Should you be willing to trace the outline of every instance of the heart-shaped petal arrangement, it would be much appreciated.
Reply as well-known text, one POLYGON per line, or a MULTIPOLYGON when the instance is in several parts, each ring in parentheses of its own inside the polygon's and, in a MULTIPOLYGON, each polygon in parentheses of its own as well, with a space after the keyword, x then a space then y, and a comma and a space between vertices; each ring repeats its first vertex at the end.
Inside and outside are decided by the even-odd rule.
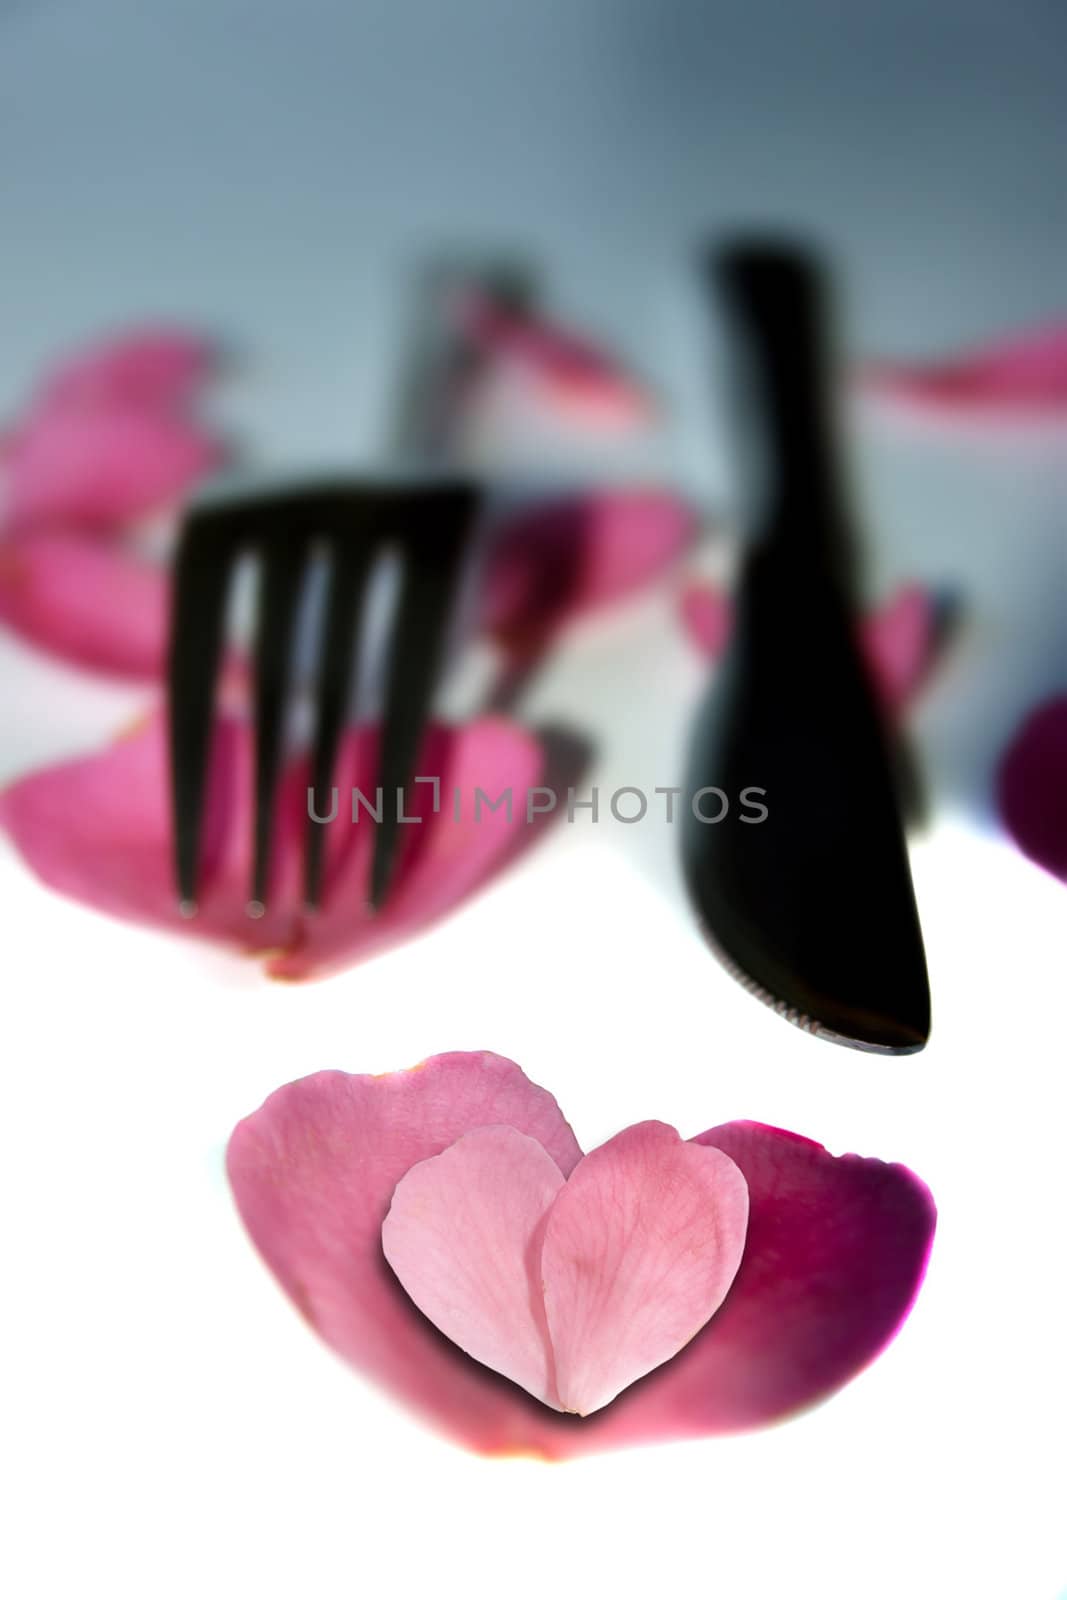
POLYGON ((934 1230, 935 1207, 925 1186, 904 1167, 850 1154, 837 1156, 797 1134, 746 1121, 712 1127, 683 1143, 665 1124, 640 1123, 585 1157, 555 1100, 507 1060, 486 1051, 434 1056, 408 1072, 367 1075, 321 1072, 282 1087, 233 1131, 226 1159, 235 1200, 252 1240, 299 1312, 339 1356, 460 1443, 481 1453, 567 1458, 618 1447, 727 1433, 774 1423, 829 1396, 871 1361, 900 1327, 920 1286, 934 1230), (554 1409, 560 1404, 593 1411, 583 1418, 554 1409))
POLYGON ((655 1121, 631 1126, 577 1163, 568 1180, 538 1141, 510 1127, 486 1127, 467 1134, 439 1155, 415 1165, 397 1186, 381 1235, 386 1258, 417 1307, 460 1348, 556 1409, 586 1416, 606 1405, 630 1384, 674 1356, 709 1321, 725 1297, 742 1259, 748 1215, 748 1185, 735 1163, 717 1148, 684 1143, 674 1129, 655 1121))

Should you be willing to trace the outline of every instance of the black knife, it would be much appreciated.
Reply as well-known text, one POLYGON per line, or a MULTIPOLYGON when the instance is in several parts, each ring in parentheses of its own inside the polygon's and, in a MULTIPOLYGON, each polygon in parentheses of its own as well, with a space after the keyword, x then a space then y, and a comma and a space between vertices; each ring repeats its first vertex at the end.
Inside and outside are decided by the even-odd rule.
POLYGON ((682 842, 684 871, 692 900, 707 939, 736 978, 785 1017, 822 1038, 881 1053, 912 1053, 925 1047, 930 1029, 930 1000, 925 958, 906 848, 891 740, 856 640, 857 540, 833 429, 828 284, 816 258, 793 246, 755 241, 737 244, 709 262, 709 275, 723 298, 744 365, 742 392, 750 541, 739 584, 732 644, 695 725, 682 842))

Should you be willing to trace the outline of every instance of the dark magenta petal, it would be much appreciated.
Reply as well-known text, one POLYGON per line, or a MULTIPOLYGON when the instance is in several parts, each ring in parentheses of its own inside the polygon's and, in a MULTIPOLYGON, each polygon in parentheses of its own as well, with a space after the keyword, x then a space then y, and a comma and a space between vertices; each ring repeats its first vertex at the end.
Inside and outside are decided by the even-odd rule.
POLYGON ((1067 694, 1044 702, 1029 714, 1000 759, 996 779, 997 805, 1005 826, 1021 851, 1030 859, 1067 883, 1067 694))
POLYGON ((282 1088, 237 1128, 230 1145, 229 1174, 239 1209, 258 1248, 306 1319, 336 1351, 456 1440, 478 1451, 565 1457, 626 1445, 727 1432, 776 1421, 831 1394, 872 1360, 900 1326, 920 1286, 934 1227, 935 1211, 926 1187, 905 1168, 854 1156, 837 1157, 798 1135, 752 1123, 730 1123, 698 1138, 729 1156, 747 1182, 749 1202, 748 1232, 742 1262, 724 1303, 686 1348, 588 1419, 559 1415, 460 1351, 415 1309, 386 1265, 379 1236, 396 1186, 414 1163, 432 1157, 478 1126, 509 1126, 539 1141, 567 1175, 581 1155, 551 1098, 497 1057, 457 1054, 437 1058, 412 1073, 378 1077, 321 1073, 282 1088))
POLYGON ((533 736, 501 718, 486 718, 460 728, 431 727, 422 753, 423 773, 442 777, 442 810, 432 816, 430 786, 419 786, 424 820, 407 828, 394 891, 382 912, 370 916, 365 907, 365 886, 373 823, 352 824, 351 788, 360 788, 372 801, 376 732, 368 727, 348 731, 337 760, 338 813, 328 829, 326 881, 322 907, 316 914, 301 911, 301 864, 307 814, 308 763, 294 758, 283 775, 278 796, 270 909, 258 919, 246 915, 251 863, 252 739, 248 724, 223 716, 217 728, 205 825, 202 880, 196 917, 180 916, 173 880, 165 718, 160 711, 100 752, 45 768, 15 782, 0 795, 0 821, 29 867, 50 887, 110 915, 267 955, 267 974, 287 978, 315 977, 342 968, 401 941, 448 912, 537 836, 525 821, 525 790, 539 783, 543 749, 533 736), (478 785, 493 799, 514 786, 512 817, 503 808, 474 817, 473 794, 478 785), (463 792, 460 821, 454 821, 451 783, 463 792))

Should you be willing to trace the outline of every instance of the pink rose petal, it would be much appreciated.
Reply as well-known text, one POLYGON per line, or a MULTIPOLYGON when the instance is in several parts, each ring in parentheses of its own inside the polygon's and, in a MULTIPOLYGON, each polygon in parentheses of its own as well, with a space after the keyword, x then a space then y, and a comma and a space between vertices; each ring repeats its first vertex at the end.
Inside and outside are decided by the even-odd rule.
POLYGON ((553 1408, 585 1416, 604 1407, 623 1389, 677 1353, 703 1326, 722 1302, 741 1260, 747 1219, 747 1189, 738 1168, 720 1151, 682 1142, 674 1129, 652 1122, 629 1128, 579 1162, 567 1180, 537 1142, 507 1127, 489 1127, 467 1134, 441 1154, 415 1166, 398 1184, 381 1233, 385 1256, 416 1306, 460 1348, 553 1408))
MULTIPOLYGON (((272 911, 258 921, 246 915, 249 842, 241 820, 249 818, 252 798, 249 730, 234 720, 223 719, 216 728, 203 836, 203 879, 198 916, 190 921, 179 914, 173 877, 165 715, 159 710, 98 753, 46 767, 16 781, 0 794, 0 821, 29 867, 52 889, 111 915, 143 924, 232 943, 246 949, 284 945, 293 935, 293 913, 272 911)), ((277 903, 290 905, 296 898, 293 816, 296 794, 280 805, 278 835, 283 847, 276 861, 277 903)))
POLYGON ((47 410, 9 435, 2 463, 4 522, 10 530, 57 523, 110 531, 180 499, 200 478, 221 464, 225 454, 218 441, 187 421, 130 409, 82 412, 47 410))
POLYGON ((693 510, 673 494, 652 490, 613 491, 539 504, 513 515, 499 532, 486 573, 482 621, 487 630, 512 640, 546 636, 577 616, 607 606, 640 591, 665 573, 692 542, 696 520, 693 510))
MULTIPOLYGON (((577 498, 521 512, 502 529, 486 574, 480 624, 514 647, 539 643, 570 622, 640 591, 665 573, 690 543, 695 520, 692 510, 670 494, 653 491, 628 491, 577 498)), ((105 543, 78 529, 45 525, 24 530, 0 544, 0 618, 42 648, 90 669, 145 679, 159 678, 165 661, 168 608, 165 570, 145 561, 129 543, 105 543)))
POLYGON ((871 362, 860 371, 860 383, 870 393, 932 416, 940 414, 974 418, 1018 415, 1038 417, 1067 411, 1067 321, 1045 324, 954 358, 925 364, 917 363, 871 362))
POLYGON ((168 600, 166 571, 96 540, 66 530, 42 528, 0 541, 0 618, 30 642, 78 665, 105 672, 144 679, 158 678, 163 672, 167 632, 168 600))
POLYGON ((715 661, 725 652, 733 627, 733 605, 731 597, 718 585, 701 581, 687 584, 681 594, 679 602, 682 621, 686 632, 701 653, 715 661))
MULTIPOLYGON (((432 815, 432 786, 418 785, 407 809, 425 820, 407 830, 407 852, 385 907, 374 915, 363 908, 372 846, 371 829, 351 826, 343 810, 331 832, 342 844, 321 911, 306 915, 287 949, 269 959, 266 969, 270 977, 294 979, 325 975, 406 939, 462 902, 539 835, 526 821, 526 793, 541 782, 545 754, 537 738, 500 717, 485 717, 457 729, 430 729, 417 770, 422 776, 441 775, 441 813, 432 815), (512 803, 489 808, 510 790, 512 803), (489 803, 477 798, 481 789, 489 803)), ((337 779, 344 798, 355 785, 372 799, 377 743, 373 730, 365 732, 360 743, 352 742, 348 775, 337 779)))
POLYGON ((36 405, 43 409, 91 409, 114 408, 167 411, 183 407, 212 373, 218 354, 215 344, 202 336, 179 328, 160 326, 133 330, 104 340, 74 354, 52 370, 41 384, 36 405))
POLYGON ((381 1229, 396 1186, 415 1164, 440 1153, 466 1133, 488 1126, 507 1126, 538 1141, 564 1175, 570 1171, 581 1153, 553 1097, 528 1081, 515 1064, 487 1052, 437 1055, 409 1072, 373 1077, 324 1072, 281 1088, 234 1130, 227 1153, 229 1178, 241 1216, 258 1248, 304 1316, 331 1346, 362 1371, 463 1436, 503 1451, 525 1445, 523 1425, 527 1412, 548 1415, 538 1403, 461 1352, 417 1312, 387 1264, 381 1246, 381 1229))
POLYGON ((306 1319, 338 1353, 459 1442, 485 1453, 533 1453, 557 1459, 632 1444, 721 1433, 774 1422, 833 1393, 871 1361, 901 1325, 920 1286, 934 1227, 934 1206, 924 1186, 907 1169, 853 1156, 835 1157, 806 1138, 756 1124, 734 1122, 694 1141, 721 1150, 738 1166, 749 1188, 749 1223, 742 1263, 721 1309, 682 1351, 588 1419, 555 1414, 524 1391, 463 1354, 416 1310, 383 1260, 380 1232, 396 1186, 414 1163, 435 1155, 475 1128, 506 1125, 539 1141, 567 1176, 581 1155, 551 1098, 498 1057, 459 1054, 434 1058, 412 1073, 381 1077, 321 1073, 280 1089, 238 1126, 230 1142, 229 1171, 236 1202, 254 1242, 306 1319))
MULTIPOLYGON (((918 584, 909 584, 898 589, 885 604, 870 613, 861 623, 861 642, 876 688, 887 711, 899 713, 907 706, 927 679, 938 646, 937 606, 932 596, 918 584)), ((683 592, 680 603, 684 627, 699 649, 714 660, 725 651, 733 625, 732 599, 713 584, 692 583, 683 592)))
POLYGON ((870 612, 861 624, 861 637, 867 660, 883 704, 888 711, 902 711, 926 682, 937 647, 937 607, 933 596, 917 583, 900 587, 881 607, 870 612))
POLYGON ((1067 695, 1060 695, 1041 704, 1028 715, 1000 759, 996 777, 997 804, 1004 825, 1024 855, 1067 883, 1067 695))
POLYGON ((458 308, 458 318, 463 331, 484 354, 519 369, 537 384, 551 407, 568 418, 583 424, 612 428, 629 428, 648 420, 653 407, 647 390, 612 358, 583 339, 539 316, 502 305, 485 295, 474 292, 465 295, 458 308))
POLYGON ((420 785, 408 809, 425 819, 406 828, 395 888, 381 913, 370 915, 364 905, 372 823, 351 824, 350 791, 356 786, 372 800, 376 731, 362 727, 346 734, 337 762, 338 807, 327 837, 327 873, 321 911, 300 911, 301 862, 306 823, 307 761, 292 759, 279 787, 270 910, 258 920, 247 915, 252 813, 252 740, 248 726, 225 716, 218 725, 212 764, 198 913, 191 919, 179 915, 173 883, 165 718, 160 711, 100 753, 48 767, 17 781, 0 795, 0 821, 32 870, 50 887, 109 914, 251 951, 270 952, 266 970, 271 977, 307 978, 340 969, 404 939, 450 910, 533 839, 537 829, 525 827, 525 788, 537 784, 543 752, 535 738, 500 718, 486 718, 458 729, 430 728, 420 760, 420 773, 441 778, 443 811, 433 816, 431 786, 420 785), (504 807, 474 819, 474 787, 481 786, 493 801, 510 785, 516 793, 510 821, 504 807), (462 790, 461 821, 453 821, 452 784, 462 790))
POLYGON ((502 1374, 545 1403, 559 1410, 541 1286, 541 1253, 548 1211, 565 1181, 563 1173, 538 1141, 510 1127, 485 1127, 466 1134, 442 1153, 415 1165, 398 1183, 381 1231, 384 1255, 412 1301, 448 1338, 476 1360, 502 1374))
POLYGON ((659 1122, 646 1122, 628 1128, 580 1161, 549 1211, 541 1264, 545 1304, 561 1409, 584 1416, 601 1409, 637 1379, 668 1361, 701 1330, 724 1300, 742 1259, 748 1211, 747 1186, 737 1166, 719 1150, 683 1142, 675 1130, 659 1122))

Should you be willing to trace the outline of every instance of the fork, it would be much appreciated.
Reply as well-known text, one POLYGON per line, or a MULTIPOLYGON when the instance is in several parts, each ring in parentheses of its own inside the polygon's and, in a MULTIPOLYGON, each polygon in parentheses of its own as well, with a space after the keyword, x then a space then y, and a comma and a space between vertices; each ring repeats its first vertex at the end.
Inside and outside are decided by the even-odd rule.
MULTIPOLYGON (((196 914, 213 705, 234 571, 239 559, 251 554, 258 569, 253 659, 254 787, 253 855, 247 912, 257 918, 266 910, 283 726, 300 599, 313 559, 325 557, 327 579, 324 623, 313 692, 314 722, 303 889, 306 906, 314 911, 322 897, 327 799, 350 694, 364 597, 381 558, 390 552, 400 563, 400 588, 387 643, 377 787, 385 798, 375 830, 367 898, 368 910, 381 910, 393 880, 404 789, 410 783, 483 497, 474 481, 435 474, 421 478, 353 479, 299 483, 192 508, 183 521, 173 575, 168 677, 171 788, 175 874, 182 915, 196 914)), ((455 453, 455 429, 470 368, 459 341, 442 338, 438 314, 449 274, 473 269, 435 269, 420 298, 423 311, 393 433, 393 448, 438 463, 455 453)), ((495 265, 479 269, 478 280, 519 300, 525 289, 514 268, 495 265)))

